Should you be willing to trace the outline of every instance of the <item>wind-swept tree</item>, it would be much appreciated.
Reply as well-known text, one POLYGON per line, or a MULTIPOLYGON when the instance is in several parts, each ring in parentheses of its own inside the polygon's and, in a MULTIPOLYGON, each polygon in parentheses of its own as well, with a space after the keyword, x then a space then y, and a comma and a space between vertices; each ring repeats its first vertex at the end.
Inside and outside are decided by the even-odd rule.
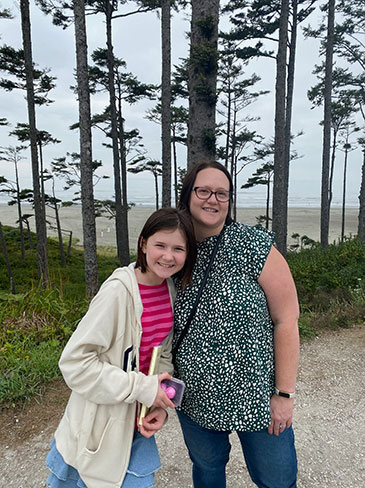
MULTIPOLYGON (((128 226, 127 176, 125 119, 123 113, 124 103, 133 104, 142 99, 155 97, 156 86, 140 82, 133 74, 126 71, 126 64, 124 60, 114 57, 113 62, 114 103, 115 107, 117 147, 118 153, 118 160, 115 159, 113 132, 113 112, 111 108, 111 100, 103 114, 95 114, 92 119, 94 125, 100 128, 103 124, 107 124, 106 135, 112 141, 114 177, 116 228, 118 254, 121 264, 126 264, 127 259, 129 263, 129 249, 128 226), (122 203, 120 208, 118 202, 122 203)), ((89 69, 90 84, 92 92, 100 90, 109 92, 110 86, 110 70, 108 66, 108 50, 99 48, 93 52, 92 59, 94 63, 89 69)))
POLYGON ((131 163, 128 169, 129 172, 136 174, 147 171, 152 173, 154 178, 155 186, 155 200, 156 210, 160 209, 159 208, 159 200, 158 177, 162 175, 162 163, 157 160, 150 160, 146 161, 131 163))
POLYGON ((20 0, 21 19, 24 56, 24 67, 26 82, 27 102, 32 166, 33 186, 34 204, 36 225, 37 243, 37 253, 38 273, 43 287, 47 286, 49 277, 48 267, 47 244, 45 209, 42 203, 39 173, 39 164, 37 148, 37 137, 33 75, 32 47, 31 38, 31 30, 29 4, 29 0, 20 0))
POLYGON ((226 37, 237 42, 236 52, 238 57, 247 61, 255 57, 263 57, 276 59, 275 119, 275 132, 276 146, 274 184, 273 193, 273 225, 279 250, 285 255, 287 238, 287 216, 290 154, 292 109, 297 35, 297 27, 312 11, 316 0, 230 0, 224 10, 231 13, 231 18, 234 28, 226 37), (268 43, 273 41, 278 44, 276 57, 273 50, 268 49, 268 43), (256 45, 246 42, 241 45, 243 41, 256 41, 256 45))
MULTIPOLYGON (((40 169, 40 177, 41 191, 42 205, 45 205, 45 190, 44 186, 45 176, 45 169, 43 149, 49 144, 59 144, 61 141, 51 136, 50 132, 43 130, 37 130, 37 144, 39 157, 40 169)), ((30 136, 29 125, 22 123, 18 123, 15 129, 8 134, 13 135, 17 137, 20 142, 24 143, 30 141, 30 136)))
POLYGON ((218 51, 217 46, 218 34, 219 0, 192 0, 191 4, 192 8, 190 40, 189 73, 189 100, 188 145, 188 167, 201 160, 215 159, 216 149, 216 125, 217 73, 218 51))
MULTIPOLYGON (((0 87, 6 91, 10 92, 14 90, 20 90, 27 91, 26 79, 24 49, 16 49, 6 44, 0 47, 0 71, 6 75, 0 79, 0 87)), ((37 106, 48 105, 53 102, 49 97, 49 93, 55 86, 55 77, 52 76, 49 69, 37 69, 33 64, 32 73, 34 88, 34 101, 37 106)))
POLYGON ((5 9, 1 8, 0 11, 0 19, 12 19, 13 17, 10 9, 6 8, 5 9))
MULTIPOLYGON (((178 202, 178 174, 180 169, 178 164, 177 149, 177 144, 183 144, 186 148, 187 142, 188 108, 181 103, 188 100, 188 75, 187 60, 183 60, 181 65, 174 66, 174 71, 172 75, 171 92, 171 143, 173 167, 174 194, 175 204, 178 202)), ((161 124, 161 116, 162 110, 160 101, 153 109, 148 111, 146 117, 149 120, 161 124)))
MULTIPOLYGON (((334 67, 332 74, 331 99, 331 109, 333 110, 337 101, 348 100, 347 105, 352 107, 352 114, 359 113, 365 122, 364 108, 365 104, 364 88, 365 78, 365 56, 363 38, 365 31, 365 6, 362 0, 354 0, 350 2, 342 0, 336 0, 323 6, 323 10, 331 17, 331 39, 334 45, 335 54, 341 58, 349 66, 344 68, 334 67), (335 24, 335 12, 337 12, 336 19, 335 24)), ((305 30, 305 35, 321 39, 321 48, 326 47, 328 26, 323 21, 318 28, 314 29, 309 26, 305 30)), ((365 194, 360 193, 365 190, 364 184, 360 188, 359 202, 360 200, 359 216, 361 212, 361 202, 365 202, 365 194)), ((323 70, 318 67, 317 71, 322 74, 323 70)), ((365 164, 365 158, 362 163, 365 164)))
POLYGON ((267 163, 263 163, 252 175, 247 181, 247 183, 241 186, 242 189, 246 189, 251 188, 258 185, 264 185, 267 187, 266 194, 266 211, 264 221, 265 219, 265 226, 268 230, 269 226, 270 217, 269 213, 270 209, 270 186, 272 182, 272 178, 274 173, 274 164, 269 162, 267 163))
POLYGON ((346 194, 348 157, 351 152, 357 148, 353 147, 350 142, 350 137, 353 133, 358 131, 359 129, 358 127, 354 127, 354 123, 349 123, 347 127, 345 128, 344 141, 342 150, 344 153, 343 179, 342 188, 342 207, 341 230, 341 242, 343 242, 345 233, 345 228, 346 206, 346 194))
POLYGON ((94 201, 93 184, 92 151, 91 124, 90 97, 88 75, 88 65, 87 42, 85 19, 85 5, 84 0, 74 0, 73 4, 75 27, 76 59, 77 85, 79 104, 80 148, 81 193, 82 203, 83 231, 85 277, 87 295, 91 298, 96 294, 98 287, 98 276, 96 246, 96 231, 94 201))
POLYGON ((14 169, 15 181, 10 181, 0 176, 0 192, 5 192, 12 196, 15 201, 16 201, 18 214, 18 220, 21 243, 21 254, 23 261, 25 258, 25 245, 24 241, 23 218, 21 204, 21 189, 19 179, 18 165, 21 160, 24 159, 21 155, 22 151, 26 148, 23 146, 11 146, 0 148, 0 160, 14 165, 14 169))

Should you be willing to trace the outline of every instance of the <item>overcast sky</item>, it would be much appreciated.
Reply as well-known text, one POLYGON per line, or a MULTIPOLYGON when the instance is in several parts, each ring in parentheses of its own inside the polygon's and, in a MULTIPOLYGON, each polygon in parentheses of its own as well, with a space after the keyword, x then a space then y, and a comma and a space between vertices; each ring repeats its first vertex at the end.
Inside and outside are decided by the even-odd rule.
MULTIPOLYGON (((50 68, 52 75, 57 77, 56 87, 49 95, 54 101, 50 106, 37 108, 37 127, 41 130, 46 130, 63 143, 45 148, 44 154, 46 162, 63 156, 68 152, 79 152, 78 131, 70 131, 69 126, 78 121, 78 109, 74 94, 69 88, 74 83, 73 72, 75 65, 74 30, 72 25, 66 31, 52 25, 51 18, 44 16, 31 0, 31 9, 33 57, 39 68, 50 68)), ((302 157, 291 164, 289 204, 293 206, 319 206, 320 200, 322 144, 322 129, 319 123, 322 118, 322 109, 312 109, 307 97, 307 90, 317 81, 311 73, 315 64, 319 62, 317 41, 303 40, 301 35, 298 42, 292 130, 293 134, 303 130, 303 135, 295 140, 294 148, 302 157)), ((127 69, 144 82, 159 84, 161 59, 160 20, 155 13, 137 15, 113 21, 115 55, 127 61, 127 69)), ((247 108, 247 115, 259 116, 261 120, 248 126, 269 139, 273 136, 274 124, 274 102, 275 62, 270 59, 265 59, 247 66, 247 76, 254 72, 261 76, 261 82, 255 86, 255 90, 271 90, 270 94, 262 97, 247 108)), ((161 159, 160 126, 144 119, 146 110, 153 107, 154 102, 144 102, 124 107, 127 131, 138 127, 151 159, 161 159)), ((13 127, 0 127, 0 146, 18 145, 17 139, 8 137, 9 131, 19 122, 27 122, 27 110, 23 92, 9 92, 0 90, 0 117, 6 117, 13 127)), ((0 0, 1 8, 10 8, 14 16, 14 20, 2 20, 0 26, 1 42, 21 49, 21 32, 18 0, 0 0)), ((185 32, 189 30, 188 12, 173 15, 172 24, 172 56, 174 65, 187 55, 188 45, 185 32)), ((154 192, 152 176, 145 174, 128 176, 129 201, 134 203, 153 202, 154 192)), ((350 153, 347 192, 348 206, 357 206, 361 175, 362 152, 358 149, 350 153)), ((101 16, 92 16, 87 19, 89 54, 96 48, 105 46, 105 27, 101 16)), ((101 173, 112 176, 112 153, 101 146, 105 139, 96 129, 93 133, 93 158, 102 160, 104 165, 101 173)), ((240 206, 264 206, 265 190, 262 186, 251 190, 240 190, 239 199, 240 206)), ((340 205, 342 200, 343 153, 338 152, 335 177, 333 205, 340 205)), ((22 187, 31 187, 31 172, 28 152, 24 152, 25 159, 19 166, 22 187)), ((95 189, 96 198, 111 198, 113 194, 112 179, 100 181, 95 189)), ((92 100, 92 113, 101 112, 107 104, 107 94, 92 100)), ((13 167, 0 161, 0 174, 13 180, 13 167)), ((239 174, 238 186, 244 184, 255 168, 251 165, 239 174)), ((185 150, 181 148, 178 155, 180 166, 185 166, 185 150)), ((312 25, 317 25, 319 15, 317 11, 309 20, 312 25)), ((58 197, 69 200, 73 194, 60 191, 58 197)), ((225 26, 227 21, 223 20, 220 27, 225 26)))

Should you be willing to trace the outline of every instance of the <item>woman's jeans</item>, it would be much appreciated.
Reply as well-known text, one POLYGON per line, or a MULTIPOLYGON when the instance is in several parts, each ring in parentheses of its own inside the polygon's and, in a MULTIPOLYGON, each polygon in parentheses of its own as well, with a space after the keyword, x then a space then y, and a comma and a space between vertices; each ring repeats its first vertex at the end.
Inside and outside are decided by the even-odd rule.
MULTIPOLYGON (((267 429, 254 432, 237 432, 242 448, 248 470, 253 482, 260 488, 296 488, 297 463, 293 429, 291 427, 286 429, 278 436, 268 434, 267 429)), ((190 457, 193 463, 193 476, 194 488, 226 488, 225 468, 228 461, 231 447, 229 440, 230 431, 216 431, 202 427, 181 411, 177 411, 186 444, 188 448, 190 457)))

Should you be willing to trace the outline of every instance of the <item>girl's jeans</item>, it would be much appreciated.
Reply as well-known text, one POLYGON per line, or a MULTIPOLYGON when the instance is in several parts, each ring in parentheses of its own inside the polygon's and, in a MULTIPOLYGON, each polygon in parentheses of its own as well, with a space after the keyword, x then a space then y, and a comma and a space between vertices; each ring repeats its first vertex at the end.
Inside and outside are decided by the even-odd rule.
MULTIPOLYGON (((254 432, 243 432, 237 431, 241 444, 247 467, 252 480, 259 488, 296 488, 297 463, 293 429, 291 427, 286 429, 278 436, 268 434, 267 429, 254 432)), ((193 476, 194 488, 226 488, 225 468, 228 461, 231 447, 229 440, 230 431, 216 431, 202 427, 181 411, 177 411, 186 444, 188 448, 190 457, 193 463, 193 476)))

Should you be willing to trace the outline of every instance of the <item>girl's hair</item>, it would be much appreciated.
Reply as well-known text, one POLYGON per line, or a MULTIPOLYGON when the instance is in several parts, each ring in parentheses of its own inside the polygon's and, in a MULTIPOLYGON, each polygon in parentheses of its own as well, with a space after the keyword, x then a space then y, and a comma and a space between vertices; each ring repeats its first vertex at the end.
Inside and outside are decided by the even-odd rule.
POLYGON ((229 182, 229 188, 230 196, 227 216, 225 222, 226 226, 232 223, 231 212, 232 199, 233 191, 233 184, 231 176, 227 169, 221 163, 211 160, 213 161, 202 161, 193 165, 188 171, 183 181, 180 196, 178 207, 181 210, 186 210, 190 215, 190 209, 189 205, 191 193, 193 190, 195 181, 198 173, 203 170, 210 168, 220 170, 227 178, 229 182))
POLYGON ((193 227, 191 219, 188 213, 184 211, 172 208, 163 208, 156 211, 148 218, 143 227, 138 240, 136 267, 140 268, 142 273, 147 272, 148 268, 145 254, 142 249, 143 243, 150 237, 160 230, 174 230, 179 229, 185 237, 187 250, 186 259, 184 266, 178 274, 181 279, 182 290, 187 284, 191 285, 191 281, 192 273, 195 262, 197 249, 196 248, 196 241, 193 227))

